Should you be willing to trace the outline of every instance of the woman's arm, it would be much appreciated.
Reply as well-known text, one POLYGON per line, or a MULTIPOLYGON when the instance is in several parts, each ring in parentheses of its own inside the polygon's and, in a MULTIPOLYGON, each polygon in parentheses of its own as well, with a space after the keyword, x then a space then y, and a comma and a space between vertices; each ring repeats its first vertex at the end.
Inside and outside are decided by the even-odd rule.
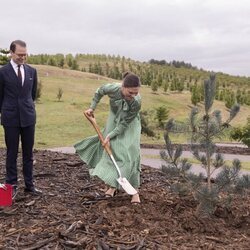
POLYGON ((138 99, 134 101, 136 102, 131 106, 131 108, 128 112, 126 116, 118 123, 114 130, 110 132, 107 136, 108 137, 111 139, 117 136, 118 135, 123 133, 124 131, 132 121, 138 114, 141 108, 141 102, 139 98, 138 99))
POLYGON ((93 110, 95 110, 96 107, 99 102, 104 95, 109 95, 107 94, 112 93, 117 90, 117 85, 115 84, 109 84, 111 83, 103 85, 97 89, 92 100, 90 107, 93 110))

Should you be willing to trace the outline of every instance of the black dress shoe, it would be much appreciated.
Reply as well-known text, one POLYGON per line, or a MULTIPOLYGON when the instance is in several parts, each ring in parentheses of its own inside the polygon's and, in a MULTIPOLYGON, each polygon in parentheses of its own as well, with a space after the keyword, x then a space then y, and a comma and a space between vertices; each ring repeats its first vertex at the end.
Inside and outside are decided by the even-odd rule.
POLYGON ((23 190, 27 193, 30 193, 32 195, 42 195, 42 191, 34 187, 28 188, 27 187, 23 190))

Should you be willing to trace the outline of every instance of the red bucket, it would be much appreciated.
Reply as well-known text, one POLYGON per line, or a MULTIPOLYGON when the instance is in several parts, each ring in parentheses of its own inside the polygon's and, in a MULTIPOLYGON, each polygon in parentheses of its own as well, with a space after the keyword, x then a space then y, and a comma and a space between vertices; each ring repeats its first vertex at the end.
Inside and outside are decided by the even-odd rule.
POLYGON ((2 206, 4 207, 13 205, 12 204, 12 193, 13 189, 12 185, 8 184, 0 184, 0 207, 2 206))

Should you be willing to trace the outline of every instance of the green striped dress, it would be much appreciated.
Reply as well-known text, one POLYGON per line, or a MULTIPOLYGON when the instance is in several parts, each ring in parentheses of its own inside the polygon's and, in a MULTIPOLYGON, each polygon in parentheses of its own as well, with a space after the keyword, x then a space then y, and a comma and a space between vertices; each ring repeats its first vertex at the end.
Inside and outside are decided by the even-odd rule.
MULTIPOLYGON (((115 159, 121 171, 122 177, 126 177, 129 182, 131 183, 134 188, 138 188, 140 184, 140 146, 141 124, 139 115, 139 111, 141 107, 141 98, 139 94, 131 101, 126 100, 122 97, 120 84, 106 84, 98 88, 96 91, 90 107, 94 110, 101 99, 106 94, 110 99, 110 110, 107 122, 103 132, 104 139, 108 134, 110 138, 110 145, 115 159)), ((119 177, 116 169, 105 150, 104 151, 97 135, 85 139, 74 145, 74 146, 81 159, 89 166, 90 175, 97 176, 107 184, 118 189, 119 185, 116 179, 119 177)))

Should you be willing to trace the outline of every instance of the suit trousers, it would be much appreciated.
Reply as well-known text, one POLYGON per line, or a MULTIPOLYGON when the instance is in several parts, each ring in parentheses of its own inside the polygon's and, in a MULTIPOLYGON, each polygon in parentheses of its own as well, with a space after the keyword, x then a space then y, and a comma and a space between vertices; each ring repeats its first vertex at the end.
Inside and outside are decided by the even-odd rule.
POLYGON ((35 124, 27 127, 10 127, 4 126, 5 140, 6 145, 7 149, 6 164, 6 183, 14 185, 17 185, 17 160, 19 144, 20 136, 21 138, 22 149, 23 169, 23 173, 25 185, 28 189, 29 188, 33 187, 33 148, 34 144, 35 124))

